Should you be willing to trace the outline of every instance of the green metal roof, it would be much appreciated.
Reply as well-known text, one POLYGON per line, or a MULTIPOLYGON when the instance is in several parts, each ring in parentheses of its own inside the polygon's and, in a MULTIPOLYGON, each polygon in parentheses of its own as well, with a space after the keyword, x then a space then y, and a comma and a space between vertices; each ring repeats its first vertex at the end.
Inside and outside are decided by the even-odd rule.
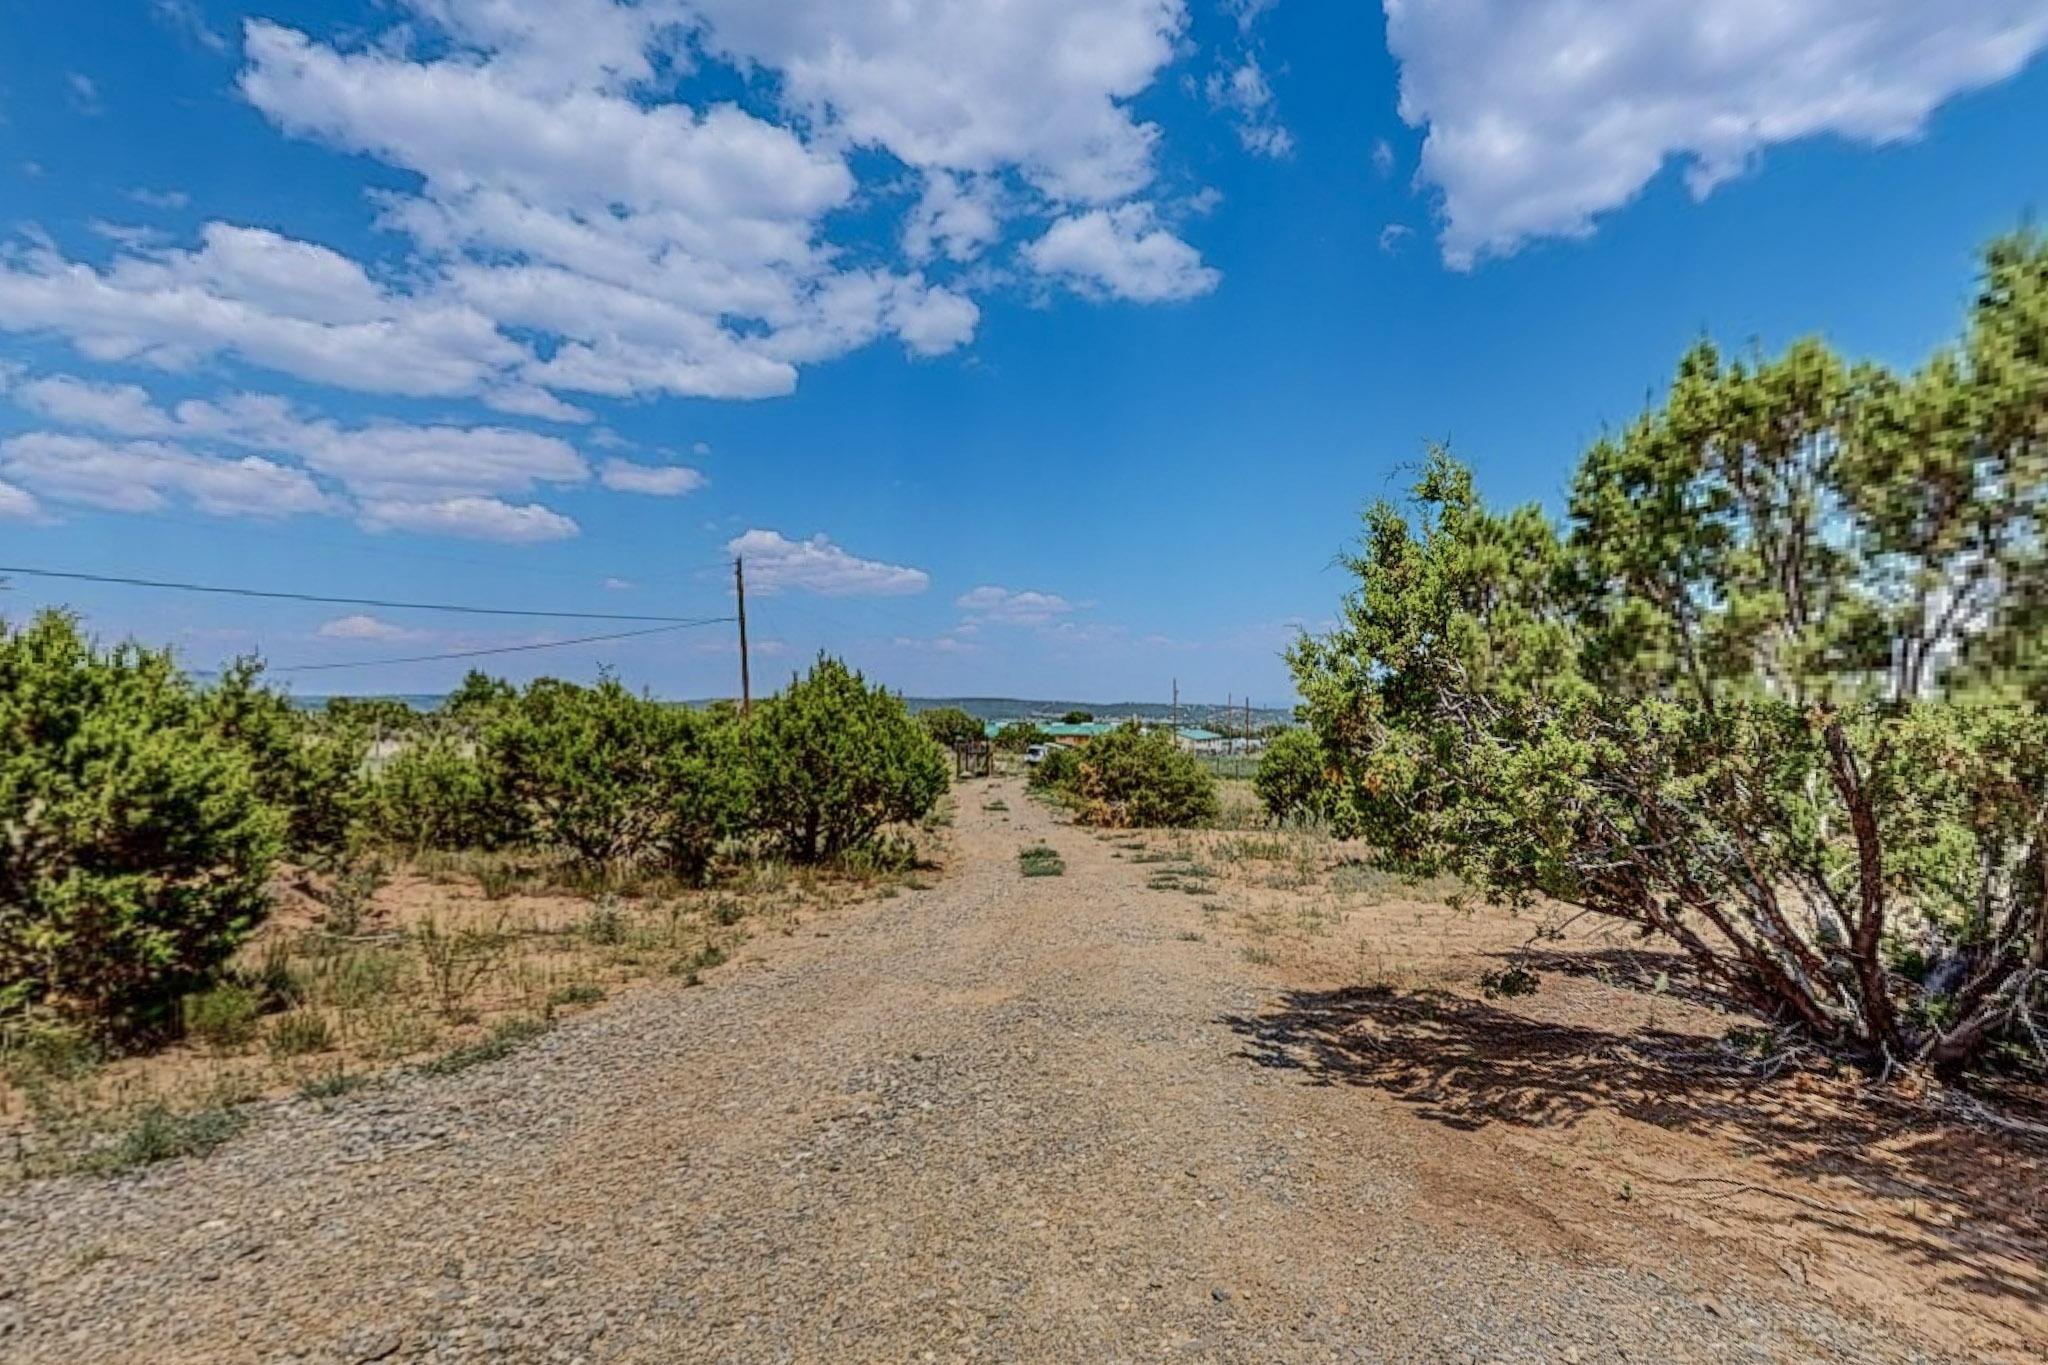
POLYGON ((1107 733, 1117 727, 1117 723, 1107 722, 1096 722, 1081 724, 1020 719, 1007 721, 990 721, 985 724, 986 733, 993 738, 1006 724, 1024 724, 1033 726, 1049 738, 1082 737, 1092 737, 1107 733))

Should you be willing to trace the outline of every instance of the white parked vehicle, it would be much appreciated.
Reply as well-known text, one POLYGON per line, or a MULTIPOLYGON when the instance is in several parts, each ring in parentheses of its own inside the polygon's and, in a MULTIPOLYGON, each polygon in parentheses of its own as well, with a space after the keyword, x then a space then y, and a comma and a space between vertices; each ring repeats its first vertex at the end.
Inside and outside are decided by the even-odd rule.
POLYGON ((1046 744, 1035 744, 1027 747, 1023 755, 1024 762, 1028 765, 1035 765, 1043 761, 1053 746, 1046 744))

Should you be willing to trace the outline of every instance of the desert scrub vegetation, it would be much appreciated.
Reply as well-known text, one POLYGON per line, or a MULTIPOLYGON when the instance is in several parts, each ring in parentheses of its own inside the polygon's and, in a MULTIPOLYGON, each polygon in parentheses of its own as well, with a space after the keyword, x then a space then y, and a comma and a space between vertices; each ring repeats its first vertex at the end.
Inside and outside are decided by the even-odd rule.
POLYGON ((1077 822, 1113 829, 1189 827, 1212 823, 1220 813, 1216 781, 1194 756, 1181 749, 1170 734, 1129 723, 1096 737, 1079 750, 1053 748, 1031 774, 1028 786, 1073 808, 1077 822))
POLYGON ((1338 798, 1334 767, 1324 755, 1322 742, 1313 729, 1297 728, 1283 731, 1271 739, 1259 759, 1252 785, 1268 820, 1278 822, 1326 819, 1344 806, 1338 798))
POLYGON ((1677 946, 1711 985, 1813 1046, 1889 1075, 1900 1069, 2048 1068, 2048 715, 2048 442, 2048 239, 2030 231, 1993 242, 1963 337, 1911 374, 1844 362, 1819 341, 1801 341, 1779 356, 1730 360, 1705 343, 1685 355, 1663 404, 1585 452, 1560 525, 1536 507, 1489 511, 1465 468, 1434 452, 1406 508, 1383 502, 1368 510, 1339 627, 1292 650, 1293 674, 1344 806, 1391 872, 1453 875, 1497 903, 1550 901, 1630 923, 1677 946))
POLYGON ((834 659, 820 659, 806 677, 792 680, 786 691, 761 705, 743 734, 755 826, 794 862, 812 864, 837 857, 869 841, 888 825, 917 822, 933 811, 948 788, 948 770, 936 741, 910 717, 902 702, 834 659))
POLYGON ((596 1002, 631 979, 700 976, 729 957, 755 926, 904 882, 929 863, 920 841, 938 837, 948 773, 936 744, 895 698, 828 658, 743 718, 731 707, 699 711, 638 696, 608 676, 589 686, 548 679, 518 689, 474 673, 439 711, 342 700, 309 712, 264 686, 254 662, 239 663, 213 688, 195 686, 161 653, 88 641, 69 617, 53 613, 0 639, 0 997, 0 1123, 26 1170, 96 1162, 120 1139, 114 1128, 148 1113, 190 1115, 308 1084, 317 1075, 391 1065, 479 1044, 513 1024, 596 1002))
POLYGON ((1038 844, 1021 849, 1017 856, 1020 874, 1025 877, 1061 876, 1065 871, 1064 860, 1057 850, 1047 845, 1038 844))
POLYGON ((63 614, 50 612, 22 629, 0 629, 0 953, 0 1017, 46 1010, 90 1017, 127 1036, 160 1036, 176 1031, 179 999, 203 986, 267 913, 270 874, 283 848, 288 819, 259 788, 256 760, 226 729, 209 698, 178 671, 169 654, 127 645, 99 649, 63 614))

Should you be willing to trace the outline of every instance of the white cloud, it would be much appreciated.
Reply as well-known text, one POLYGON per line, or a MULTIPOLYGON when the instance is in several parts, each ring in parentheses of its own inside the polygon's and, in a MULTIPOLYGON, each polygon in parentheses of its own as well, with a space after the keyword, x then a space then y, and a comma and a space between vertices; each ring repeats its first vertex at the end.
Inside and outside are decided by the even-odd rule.
POLYGON ((929 575, 922 570, 858 557, 841 548, 821 532, 807 540, 792 540, 773 530, 751 529, 727 543, 728 552, 745 560, 750 585, 766 593, 794 587, 829 596, 888 596, 921 593, 929 587, 929 575))
POLYGON ((1375 141, 1371 154, 1372 164, 1377 175, 1384 179, 1391 176, 1396 166, 1396 155, 1390 142, 1383 137, 1375 141))
POLYGON ((40 505, 34 496, 22 488, 0 481, 0 519, 10 519, 23 520, 32 519, 40 515, 40 505))
POLYGON ((1249 33, 1262 16, 1277 5, 1278 0, 1222 0, 1222 7, 1236 19, 1241 31, 1249 33))
MULTIPOLYGON (((790 393, 802 368, 887 339, 922 357, 944 354, 973 340, 982 312, 970 292, 1005 287, 1014 276, 981 260, 994 247, 1052 221, 1055 247, 1097 206, 1117 205, 1120 256, 1153 260, 1150 282, 1118 288, 1131 269, 1074 273, 1090 293, 1170 299, 1216 278, 1185 243, 1130 216, 1150 216, 1159 130, 1132 107, 1184 50, 1186 0, 1041 0, 990 6, 943 0, 816 0, 803 4, 723 0, 396 0, 404 21, 330 40, 260 19, 243 26, 241 94, 285 133, 370 157, 405 174, 402 187, 371 190, 381 224, 410 246, 375 272, 335 250, 269 230, 214 221, 185 248, 135 236, 105 264, 74 259, 40 237, 0 254, 0 330, 63 335, 89 358, 185 369, 220 357, 359 392, 474 399, 501 411, 548 421, 590 421, 575 394, 759 399, 790 393), (704 60, 735 64, 776 102, 760 109, 700 98, 692 74, 704 60), (859 180, 873 148, 908 166, 859 180), (891 237, 902 245, 902 266, 877 257, 891 237)), ((155 0, 156 15, 206 43, 214 39, 190 0, 155 0)), ((135 191, 151 207, 180 207, 177 193, 135 191)))
POLYGON ((957 598, 955 605, 971 614, 972 619, 1012 625, 1046 625, 1077 610, 1077 605, 1058 595, 1031 590, 1013 590, 997 586, 980 586, 957 598))
POLYGON ((608 577, 603 580, 603 587, 611 591, 629 591, 634 589, 636 585, 632 581, 618 577, 608 577))
POLYGON ((897 636, 891 641, 896 647, 923 653, 948 654, 964 654, 981 652, 981 646, 969 640, 960 638, 956 635, 943 635, 934 637, 919 637, 897 636))
POLYGON ((1962 7, 1915 0, 1695 0, 1688 4, 1589 5, 1582 0, 1385 0, 1390 48, 1401 65, 1401 115, 1411 126, 1427 127, 1420 176, 1442 191, 1445 260, 1461 269, 1486 256, 1507 254, 1532 237, 1588 235, 1598 214, 1627 203, 1673 158, 1684 160, 1691 192, 1702 197, 1774 145, 1826 133, 1878 145, 1916 136, 1930 112, 1954 95, 2008 79, 2048 42, 2048 9, 2038 0, 1982 0, 1962 7))
POLYGON ((1210 292, 1220 280, 1219 272, 1202 264, 1198 251, 1160 226, 1150 206, 1135 202, 1113 209, 1096 209, 1059 219, 1041 238, 1025 247, 1026 258, 1039 273, 1062 281, 1083 295, 1105 295, 1143 302, 1179 301, 1210 292))
POLYGON ((226 50, 226 41, 208 25, 194 0, 152 0, 152 10, 161 22, 182 32, 207 50, 220 53, 226 50))
POLYGON ((970 302, 915 276, 843 269, 818 237, 820 219, 852 201, 856 181, 841 155, 734 106, 650 103, 624 86, 647 75, 644 44, 660 48, 681 10, 672 4, 625 9, 585 0, 561 15, 527 3, 460 8, 436 0, 415 5, 472 50, 421 61, 389 46, 346 54, 274 24, 251 23, 243 93, 287 131, 378 157, 424 177, 420 195, 386 197, 386 225, 406 231, 443 268, 445 292, 508 326, 547 332, 562 340, 550 359, 522 367, 531 385, 616 396, 658 391, 693 397, 752 398, 786 395, 796 384, 796 363, 827 359, 893 333, 921 355, 952 348, 970 338, 978 313, 970 302))
POLYGON ((360 523, 371 531, 401 531, 461 538, 516 543, 542 542, 575 537, 580 531, 575 521, 538 504, 513 505, 497 498, 468 496, 429 501, 378 500, 364 503, 360 523))
POLYGON ((1212 73, 1204 86, 1211 107, 1232 112, 1241 143, 1249 152, 1274 158, 1284 158, 1292 154, 1294 146, 1292 135, 1276 118, 1271 86, 1256 56, 1248 54, 1232 69, 1212 73))
POLYGON ((382 421, 354 427, 304 415, 283 397, 244 393, 216 401, 188 400, 167 411, 137 385, 96 383, 61 374, 13 382, 12 401, 42 419, 130 440, 50 432, 30 432, 0 445, 0 470, 56 501, 138 512, 159 510, 177 492, 204 511, 232 514, 347 513, 353 498, 365 526, 514 541, 553 539, 576 533, 575 523, 540 506, 513 506, 493 496, 588 481, 589 467, 573 445, 551 436, 500 426, 410 425, 382 421), (222 449, 259 452, 236 459, 216 453, 222 449), (347 493, 345 498, 322 487, 321 478, 347 493))
POLYGON ((991 5, 942 0, 812 0, 799 4, 769 4, 756 0, 694 0, 709 22, 709 41, 716 50, 779 71, 788 104, 838 141, 880 147, 919 170, 982 173, 1013 167, 1035 188, 1058 201, 1111 202, 1148 185, 1159 129, 1134 117, 1128 106, 1174 58, 1186 20, 1184 0, 1049 0, 991 5))
POLYGON ((108 441, 96 437, 33 431, 0 441, 0 472, 15 483, 54 500, 124 512, 151 512, 167 507, 173 494, 184 498, 201 511, 214 515, 274 517, 330 511, 330 500, 306 472, 253 456, 238 459, 201 456, 179 445, 157 441, 108 441))
POLYGON ((600 472, 600 480, 605 487, 618 491, 660 496, 677 496, 687 494, 701 488, 706 481, 700 471, 684 466, 650 466, 620 459, 606 461, 600 472))
POLYGON ((137 187, 127 191, 127 197, 133 201, 144 206, 164 210, 176 210, 186 208, 190 201, 188 193, 177 190, 156 190, 146 187, 137 187))
POLYGON ((177 423, 157 406, 149 393, 137 385, 99 383, 61 375, 26 380, 14 389, 15 402, 32 414, 68 425, 78 425, 126 436, 158 436, 175 431, 177 423))
POLYGON ((368 614, 356 613, 328 620, 319 627, 316 633, 319 637, 330 639, 386 641, 427 638, 431 632, 404 627, 368 614))
POLYGON ((954 262, 971 262, 1003 235, 1004 194, 1000 182, 993 177, 960 177, 938 170, 927 177, 921 197, 910 213, 904 229, 904 251, 911 260, 924 263, 940 253, 954 262))
POLYGON ((487 317, 462 303, 387 291, 345 255, 268 231, 211 223, 197 249, 119 255, 104 271, 67 260, 41 245, 0 258, 0 330, 63 334, 93 360, 138 362, 178 370, 220 353, 320 383, 369 392, 435 396, 473 393, 491 377, 529 357, 487 317))
POLYGON ((590 423, 595 416, 587 410, 565 402, 543 389, 524 384, 488 391, 481 399, 485 406, 507 414, 563 423, 590 423))
POLYGON ((97 83, 86 75, 76 72, 70 72, 65 75, 69 100, 75 109, 91 117, 104 112, 97 83))
POLYGON ((1413 235, 1413 228, 1401 223, 1391 222, 1384 225, 1378 237, 1379 248, 1383 253, 1392 254, 1399 252, 1408 239, 1413 235))
POLYGON ((525 492, 540 484, 582 483, 589 468, 573 446, 555 437, 499 426, 409 425, 382 421, 350 429, 327 419, 306 417, 280 397, 245 393, 217 401, 189 400, 166 412, 138 385, 95 383, 66 375, 23 380, 13 390, 17 404, 45 419, 124 436, 156 436, 284 454, 366 496, 413 498, 471 493, 525 492))

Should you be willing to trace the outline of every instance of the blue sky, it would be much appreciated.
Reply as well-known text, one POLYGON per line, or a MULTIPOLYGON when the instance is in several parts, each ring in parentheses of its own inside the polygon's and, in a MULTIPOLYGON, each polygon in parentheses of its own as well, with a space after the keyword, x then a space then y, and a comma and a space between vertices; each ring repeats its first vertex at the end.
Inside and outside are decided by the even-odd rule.
MULTIPOLYGON (((1565 0, 1040 0, 984 9, 925 0, 374 0, 0 0, 0 563, 345 595, 621 613, 723 614, 735 549, 748 557, 756 679, 772 681, 827 648, 910 693, 1066 696, 1286 700, 1285 640, 1330 615, 1345 585, 1331 565, 1366 499, 1395 489, 1428 438, 1449 438, 1498 500, 1555 499, 1580 448, 1649 400, 1692 338, 1773 345, 1818 330, 1849 352, 1910 365, 1958 328, 1977 246, 2048 199, 2048 2, 1851 0, 1590 6, 1565 0)), ((0 612, 70 602, 103 634, 172 644, 197 668, 250 649, 281 665, 367 661, 592 634, 603 627, 188 596, 13 578, 0 612)), ((589 676, 601 662, 666 696, 730 693, 737 664, 725 627, 502 658, 498 671, 589 676)), ((300 691, 440 690, 466 665, 434 662, 291 674, 300 691)))

